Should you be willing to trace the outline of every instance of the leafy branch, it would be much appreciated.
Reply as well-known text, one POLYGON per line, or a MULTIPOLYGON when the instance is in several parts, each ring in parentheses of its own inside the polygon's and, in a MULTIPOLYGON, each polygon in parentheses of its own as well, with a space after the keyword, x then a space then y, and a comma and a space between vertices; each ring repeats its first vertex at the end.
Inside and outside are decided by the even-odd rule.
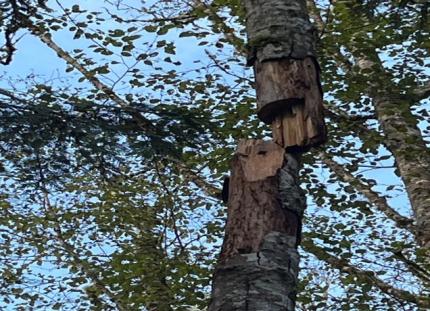
POLYGON ((382 212, 390 219, 394 221, 399 228, 403 228, 413 232, 413 220, 409 218, 402 216, 389 205, 385 197, 381 196, 376 192, 372 190, 370 185, 366 184, 361 180, 348 171, 341 165, 332 159, 328 154, 324 152, 320 152, 319 156, 322 160, 338 177, 342 181, 351 185, 355 186, 357 190, 363 194, 368 200, 371 204, 375 206, 378 210, 382 212))
POLYGON ((334 268, 339 270, 340 272, 347 273, 354 276, 359 280, 366 283, 374 285, 386 294, 401 300, 413 303, 422 308, 430 308, 430 297, 418 295, 405 290, 399 289, 387 283, 376 276, 375 272, 361 269, 353 266, 346 260, 337 258, 318 246, 310 239, 305 238, 302 242, 303 249, 317 257, 318 259, 326 262, 334 268))

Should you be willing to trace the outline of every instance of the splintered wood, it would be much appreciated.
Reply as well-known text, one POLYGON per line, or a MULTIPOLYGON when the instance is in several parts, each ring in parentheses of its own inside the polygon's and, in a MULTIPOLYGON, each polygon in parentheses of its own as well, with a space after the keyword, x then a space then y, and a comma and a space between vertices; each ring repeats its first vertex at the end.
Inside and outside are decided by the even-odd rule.
POLYGON ((254 68, 255 72, 258 110, 258 117, 267 124, 272 124, 273 138, 275 142, 288 150, 305 151, 311 147, 324 143, 326 136, 326 130, 324 122, 322 93, 319 80, 319 69, 316 63, 310 56, 302 60, 292 59, 283 59, 267 61, 260 63, 255 61, 254 68))
POLYGON ((305 113, 303 105, 293 105, 290 111, 283 112, 280 116, 276 117, 272 123, 272 133, 274 142, 282 146, 288 150, 297 149, 306 149, 312 146, 314 146, 321 142, 317 129, 312 122, 311 118, 305 116, 305 113))

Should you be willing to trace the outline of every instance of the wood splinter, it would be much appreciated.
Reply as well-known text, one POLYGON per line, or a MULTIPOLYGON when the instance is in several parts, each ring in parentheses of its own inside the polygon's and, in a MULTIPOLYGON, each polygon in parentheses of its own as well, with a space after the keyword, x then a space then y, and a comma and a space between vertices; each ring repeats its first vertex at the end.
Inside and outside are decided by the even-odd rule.
POLYGON ((255 61, 254 66, 256 81, 258 115, 261 120, 268 124, 272 124, 273 140, 288 151, 300 152, 307 151, 310 147, 320 145, 326 141, 326 129, 324 121, 322 92, 319 80, 319 68, 315 60, 311 56, 303 59, 278 59, 261 62, 255 61))

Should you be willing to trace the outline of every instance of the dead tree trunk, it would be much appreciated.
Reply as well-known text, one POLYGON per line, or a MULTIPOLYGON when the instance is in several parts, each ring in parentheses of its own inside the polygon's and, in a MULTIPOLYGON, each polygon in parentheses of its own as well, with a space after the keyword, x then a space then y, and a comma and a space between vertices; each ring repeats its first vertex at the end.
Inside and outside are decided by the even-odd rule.
POLYGON ((298 182, 299 155, 285 153, 282 147, 270 141, 250 140, 240 142, 232 163, 232 175, 230 180, 228 217, 226 232, 217 270, 214 277, 212 303, 209 310, 256 310, 293 310, 294 306, 299 260, 296 246, 300 239, 301 219, 305 206, 305 201, 298 182))
POLYGON ((299 185, 300 155, 311 147, 322 144, 327 139, 323 116, 322 93, 319 78, 319 67, 315 58, 314 39, 314 30, 309 21, 304 0, 243 0, 247 15, 247 27, 249 52, 248 65, 253 65, 255 74, 258 110, 257 114, 262 121, 272 125, 273 141, 249 140, 240 142, 232 162, 232 174, 229 185, 228 214, 225 236, 220 257, 213 279, 212 301, 208 311, 231 311, 235 310, 258 311, 294 311, 299 261, 297 246, 300 241, 302 216, 305 208, 305 197, 299 185))

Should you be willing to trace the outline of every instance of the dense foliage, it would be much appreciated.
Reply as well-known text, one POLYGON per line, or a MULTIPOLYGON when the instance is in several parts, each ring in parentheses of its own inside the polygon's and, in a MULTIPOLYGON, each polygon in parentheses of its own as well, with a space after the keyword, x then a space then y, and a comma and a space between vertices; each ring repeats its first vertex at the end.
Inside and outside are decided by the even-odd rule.
MULTIPOLYGON (((239 138, 268 137, 267 128, 258 122, 254 114, 255 103, 252 72, 246 66, 246 49, 242 7, 239 0, 190 1, 172 0, 159 1, 125 0, 84 1, 0 0, 0 28, 4 39, 1 60, 7 71, 17 62, 26 65, 20 54, 29 39, 52 58, 52 72, 60 68, 61 73, 48 77, 25 67, 28 74, 19 76, 12 70, 2 76, 0 93, 0 309, 25 310, 203 310, 208 303, 211 274, 222 237, 225 212, 219 193, 223 176, 228 173, 230 157, 239 138)), ((376 0, 316 2, 308 0, 309 13, 318 30, 318 44, 330 140, 325 147, 306 154, 302 179, 309 198, 303 236, 301 286, 297 308, 304 310, 412 310, 430 308, 430 264, 414 227, 413 213, 405 188, 411 181, 402 166, 406 160, 415 165, 430 165, 428 145, 429 127, 430 6, 426 1, 376 0), (392 128, 382 123, 396 115, 392 128)))

